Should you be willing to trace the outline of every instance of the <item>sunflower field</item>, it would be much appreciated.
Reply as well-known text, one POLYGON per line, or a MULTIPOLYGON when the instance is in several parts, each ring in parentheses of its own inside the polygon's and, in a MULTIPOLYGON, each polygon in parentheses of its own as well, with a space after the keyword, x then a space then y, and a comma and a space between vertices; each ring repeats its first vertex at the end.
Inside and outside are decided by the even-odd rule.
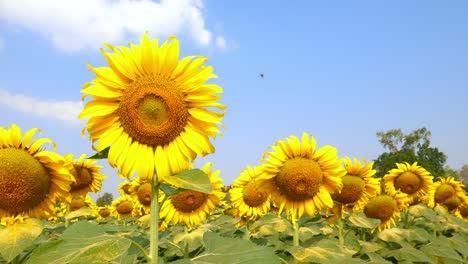
POLYGON ((24 131, 15 124, 0 129, 0 263, 276 263, 468 263, 468 198, 465 184, 449 176, 433 175, 417 163, 399 162, 381 178, 375 177, 374 163, 354 157, 339 157, 337 149, 330 145, 319 146, 312 134, 291 135, 272 143, 263 154, 259 153, 260 163, 246 166, 230 186, 225 186, 221 170, 209 162, 198 168, 194 165, 195 159, 216 152, 212 140, 222 135, 226 106, 218 102, 224 88, 206 81, 216 77, 204 56, 189 56, 179 59, 179 41, 173 36, 160 45, 157 39, 149 39, 145 32, 139 45, 115 46, 108 44, 101 52, 109 65, 101 67, 87 66, 96 76, 84 85, 81 92, 86 103, 78 118, 88 119, 82 135, 88 136, 96 156, 70 154, 63 156, 46 147, 56 148, 54 141, 45 137, 33 138, 42 131, 37 127, 24 131), (102 174, 98 160, 109 162, 122 182, 119 187, 120 196, 105 206, 97 206, 89 195, 100 191, 104 180, 109 177, 102 174))

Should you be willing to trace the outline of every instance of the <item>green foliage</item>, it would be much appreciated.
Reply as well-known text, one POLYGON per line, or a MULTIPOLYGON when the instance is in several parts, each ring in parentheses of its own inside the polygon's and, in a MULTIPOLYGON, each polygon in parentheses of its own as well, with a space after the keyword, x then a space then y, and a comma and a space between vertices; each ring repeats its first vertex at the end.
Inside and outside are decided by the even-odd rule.
MULTIPOLYGON (((344 238, 339 240, 338 225, 330 226, 326 219, 320 214, 314 217, 304 216, 299 220, 299 246, 293 246, 293 225, 285 218, 271 212, 254 222, 250 222, 240 227, 235 226, 239 219, 217 213, 211 214, 204 224, 189 231, 180 225, 173 226, 160 233, 159 251, 160 261, 167 263, 319 263, 468 263, 468 223, 448 213, 446 209, 440 206, 430 209, 422 204, 411 206, 408 211, 400 214, 408 214, 409 225, 405 228, 403 222, 397 221, 397 226, 379 232, 376 228, 379 224, 379 220, 369 219, 362 213, 346 213, 342 221, 344 238), (247 231, 251 238, 244 235, 247 231)), ((0 264, 7 261, 18 263, 145 263, 149 242, 148 238, 149 226, 136 224, 138 219, 118 220, 114 219, 98 220, 79 212, 67 229, 60 220, 54 224, 47 222, 42 226, 37 219, 27 223, 28 228, 23 231, 35 230, 33 235, 19 235, 18 231, 6 233, 5 228, 0 229, 0 255, 0 264), (5 241, 13 242, 6 246, 5 241)))
POLYGON ((5 227, 0 229, 0 256, 4 258, 8 262, 12 261, 16 257, 24 250, 28 247, 32 245, 34 240, 41 234, 43 227, 40 221, 36 219, 29 218, 22 223, 17 223, 13 226, 5 227))
POLYGON ((468 165, 464 165, 458 174, 458 178, 462 181, 468 186, 468 165))
POLYGON ((390 170, 396 167, 395 163, 407 162, 411 164, 416 162, 427 170, 436 177, 446 175, 445 164, 447 157, 443 152, 439 151, 437 147, 430 147, 430 139, 431 133, 425 127, 415 130, 408 134, 404 134, 401 129, 393 129, 386 132, 377 132, 376 134, 384 148, 388 149, 388 152, 381 153, 374 162, 374 168, 377 170, 376 177, 382 177, 390 170))
POLYGON ((172 185, 183 189, 192 190, 204 193, 211 194, 213 190, 210 180, 205 172, 199 169, 190 169, 192 170, 187 170, 179 173, 175 175, 171 176, 165 178, 165 182, 172 185))
POLYGON ((256 245, 249 241, 238 238, 228 238, 222 237, 212 232, 209 232, 204 234, 203 238, 205 246, 204 252, 190 259, 191 260, 185 259, 174 262, 179 264, 190 263, 223 263, 227 264, 244 263, 263 263, 267 264, 280 263, 280 261, 271 248, 256 245))
POLYGON ((95 154, 88 158, 91 159, 106 159, 108 158, 108 154, 109 152, 110 146, 106 148, 100 152, 99 152, 95 154))
POLYGON ((113 195, 111 193, 105 192, 97 198, 96 203, 97 206, 106 206, 111 205, 111 204, 113 200, 113 195))
POLYGON ((86 221, 80 221, 65 230, 65 232, 56 240, 40 244, 32 253, 27 263, 32 263, 36 264, 47 263, 52 264, 57 263, 85 263, 89 262, 94 263, 107 263, 124 254, 129 248, 131 244, 131 240, 120 236, 112 235, 108 234, 101 228, 97 224, 93 224, 86 221))

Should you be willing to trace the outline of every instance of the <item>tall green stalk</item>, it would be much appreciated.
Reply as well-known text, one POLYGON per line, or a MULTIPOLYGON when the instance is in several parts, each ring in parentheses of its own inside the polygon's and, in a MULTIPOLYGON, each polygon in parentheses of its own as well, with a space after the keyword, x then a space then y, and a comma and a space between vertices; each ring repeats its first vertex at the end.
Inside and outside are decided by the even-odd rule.
POLYGON ((338 219, 338 223, 337 225, 338 229, 339 243, 340 245, 344 245, 344 241, 343 228, 343 220, 341 216, 341 214, 338 219))
POLYGON ((248 240, 250 240, 250 228, 251 220, 247 218, 246 221, 246 226, 245 224, 246 230, 244 234, 243 239, 248 240))
POLYGON ((299 225, 298 221, 295 221, 293 224, 293 246, 299 246, 299 225))
POLYGON ((338 217, 337 221, 338 221, 337 225, 338 229, 339 243, 340 245, 344 245, 344 239, 343 230, 344 226, 342 217, 342 204, 339 204, 338 207, 338 217))
POLYGON ((150 217, 150 249, 149 253, 150 259, 150 264, 158 264, 158 259, 159 227, 159 209, 160 211, 158 199, 159 191, 159 183, 156 171, 155 170, 152 180, 151 179, 152 191, 150 217))
MULTIPOLYGON (((72 202, 68 203, 67 203, 65 216, 66 216, 70 213, 71 209, 71 205, 69 204, 72 202)), ((68 228, 70 223, 70 219, 69 218, 65 218, 65 228, 68 228)))

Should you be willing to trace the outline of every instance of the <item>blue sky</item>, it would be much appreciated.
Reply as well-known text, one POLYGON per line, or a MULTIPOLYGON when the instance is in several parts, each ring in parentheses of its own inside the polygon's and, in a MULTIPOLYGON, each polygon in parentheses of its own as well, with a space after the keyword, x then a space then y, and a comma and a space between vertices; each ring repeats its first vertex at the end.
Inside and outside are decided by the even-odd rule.
MULTIPOLYGON (((52 138, 58 145, 58 153, 93 154, 91 143, 79 134, 85 123, 75 117, 82 108, 80 91, 83 84, 95 78, 86 68, 86 61, 95 66, 106 66, 99 49, 105 41, 119 46, 132 42, 137 43, 146 29, 150 36, 164 40, 172 34, 181 40, 181 56, 197 54, 208 56, 219 78, 213 81, 226 89, 221 101, 229 107, 223 121, 227 128, 224 139, 214 139, 216 153, 197 160, 197 165, 209 160, 220 170, 226 184, 230 184, 246 166, 259 164, 262 155, 276 140, 305 131, 314 135, 319 146, 331 145, 337 148, 340 156, 374 159, 384 150, 377 141, 376 132, 400 127, 406 134, 425 125, 432 133, 432 144, 448 155, 448 165, 457 170, 468 163, 468 124, 466 116, 468 112, 468 3, 464 1, 251 1, 121 1, 0 1, 0 127, 16 123, 25 131, 33 127, 42 128, 44 137, 52 138)), ((100 161, 108 178, 104 181, 103 190, 117 195, 116 186, 122 181, 104 161, 100 161)))

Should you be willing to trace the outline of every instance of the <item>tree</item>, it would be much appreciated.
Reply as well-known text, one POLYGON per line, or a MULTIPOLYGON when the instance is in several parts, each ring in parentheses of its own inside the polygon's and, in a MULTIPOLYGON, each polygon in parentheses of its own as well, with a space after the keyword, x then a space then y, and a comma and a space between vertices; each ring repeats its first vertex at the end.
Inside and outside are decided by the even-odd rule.
POLYGON ((101 206, 111 205, 111 204, 113 200, 113 195, 110 193, 106 192, 104 193, 98 197, 96 201, 96 205, 101 206))
POLYGON ((374 168, 377 170, 376 177, 382 177, 390 170, 396 167, 395 163, 407 162, 411 164, 416 162, 427 170, 436 177, 446 175, 445 164, 447 157, 444 153, 440 151, 435 147, 430 147, 430 140, 431 132, 424 127, 416 130, 408 134, 404 134, 401 129, 393 129, 386 132, 377 132, 376 134, 384 148, 388 149, 388 151, 381 154, 374 162, 374 168))
POLYGON ((465 185, 468 185, 468 165, 464 165, 458 174, 458 179, 459 177, 460 181, 463 181, 465 185))

